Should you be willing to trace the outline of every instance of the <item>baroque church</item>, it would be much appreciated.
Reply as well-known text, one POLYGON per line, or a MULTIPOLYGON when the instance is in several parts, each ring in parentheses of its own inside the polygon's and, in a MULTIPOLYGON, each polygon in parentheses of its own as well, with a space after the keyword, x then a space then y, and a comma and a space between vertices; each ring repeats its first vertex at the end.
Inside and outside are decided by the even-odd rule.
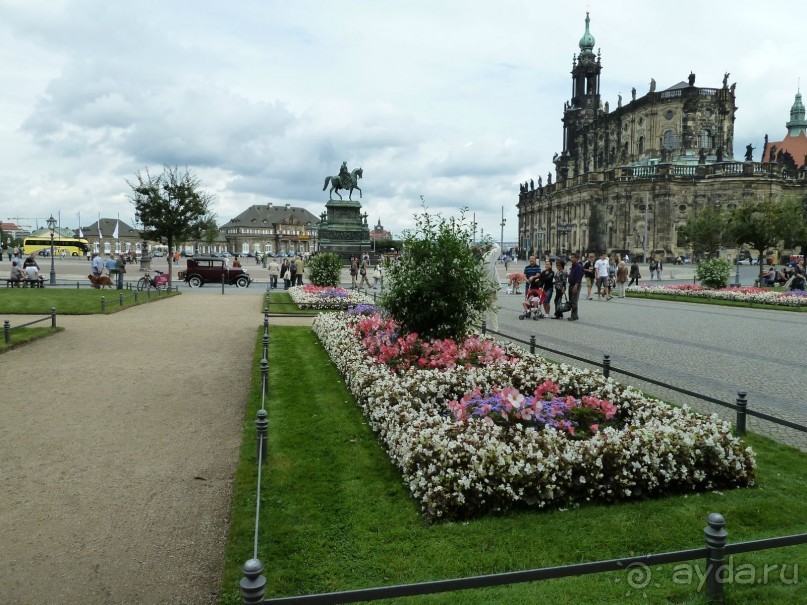
POLYGON ((728 84, 728 72, 719 87, 697 87, 695 74, 691 72, 686 80, 657 91, 655 79, 650 81, 649 90, 640 97, 634 88, 624 104, 620 96, 614 109, 600 97, 601 55, 593 52, 595 40, 591 33, 588 12, 578 54, 572 58, 572 98, 563 104, 563 149, 552 158, 556 169, 547 175, 547 180, 522 184, 518 200, 520 254, 563 254, 573 252, 619 252, 639 259, 654 256, 668 260, 690 252, 677 233, 692 212, 707 207, 731 209, 739 205, 787 196, 807 194, 807 147, 801 152, 807 126, 800 93, 796 96, 785 140, 779 142, 778 154, 765 138, 760 161, 753 161, 754 148, 749 143, 737 158, 734 137, 736 83, 728 84))

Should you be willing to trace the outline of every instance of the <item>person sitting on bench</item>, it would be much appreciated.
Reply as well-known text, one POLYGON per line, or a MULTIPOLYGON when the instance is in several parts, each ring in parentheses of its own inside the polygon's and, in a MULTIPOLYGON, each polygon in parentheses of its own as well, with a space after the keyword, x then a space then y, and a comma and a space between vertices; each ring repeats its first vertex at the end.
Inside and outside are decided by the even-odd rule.
POLYGON ((28 265, 24 270, 26 277, 32 287, 36 285, 40 287, 43 283, 43 278, 37 266, 35 265, 28 265))
POLYGON ((25 274, 19 266, 18 261, 15 259, 12 263, 12 267, 10 273, 10 281, 15 282, 14 286, 15 285, 19 285, 20 282, 26 278, 25 274))

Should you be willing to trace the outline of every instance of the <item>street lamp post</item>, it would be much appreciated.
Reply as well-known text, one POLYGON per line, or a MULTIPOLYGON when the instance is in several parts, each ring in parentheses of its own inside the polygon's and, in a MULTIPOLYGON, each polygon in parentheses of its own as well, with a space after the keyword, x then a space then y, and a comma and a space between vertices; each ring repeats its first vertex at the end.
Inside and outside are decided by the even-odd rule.
POLYGON ((500 239, 500 254, 504 254, 503 241, 503 233, 504 227, 506 223, 506 220, 504 216, 504 206, 502 206, 502 219, 500 224, 501 228, 500 239))
POLYGON ((57 222, 51 214, 50 218, 47 220, 47 224, 50 231, 50 258, 51 262, 49 283, 52 287, 56 285, 56 277, 54 261, 54 230, 57 222))

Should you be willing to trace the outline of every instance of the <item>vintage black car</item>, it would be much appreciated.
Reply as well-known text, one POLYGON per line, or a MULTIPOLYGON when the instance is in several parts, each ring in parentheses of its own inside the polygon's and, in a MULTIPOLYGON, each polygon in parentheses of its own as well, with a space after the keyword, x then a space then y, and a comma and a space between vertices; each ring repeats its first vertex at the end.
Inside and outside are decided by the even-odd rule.
POLYGON ((186 270, 181 277, 192 287, 200 287, 207 283, 221 284, 223 279, 224 283, 241 287, 248 287, 253 280, 247 271, 238 267, 230 267, 226 258, 204 256, 200 257, 188 258, 186 270))

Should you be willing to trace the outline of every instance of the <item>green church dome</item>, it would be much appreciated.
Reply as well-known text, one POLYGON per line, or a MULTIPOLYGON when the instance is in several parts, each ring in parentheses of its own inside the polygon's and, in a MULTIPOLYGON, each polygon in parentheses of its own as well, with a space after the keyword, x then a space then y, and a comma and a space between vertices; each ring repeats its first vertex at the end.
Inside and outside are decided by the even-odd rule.
POLYGON ((592 50, 595 44, 595 39, 591 34, 589 30, 590 18, 587 11, 585 22, 586 25, 585 32, 579 43, 581 54, 593 54, 592 50))

